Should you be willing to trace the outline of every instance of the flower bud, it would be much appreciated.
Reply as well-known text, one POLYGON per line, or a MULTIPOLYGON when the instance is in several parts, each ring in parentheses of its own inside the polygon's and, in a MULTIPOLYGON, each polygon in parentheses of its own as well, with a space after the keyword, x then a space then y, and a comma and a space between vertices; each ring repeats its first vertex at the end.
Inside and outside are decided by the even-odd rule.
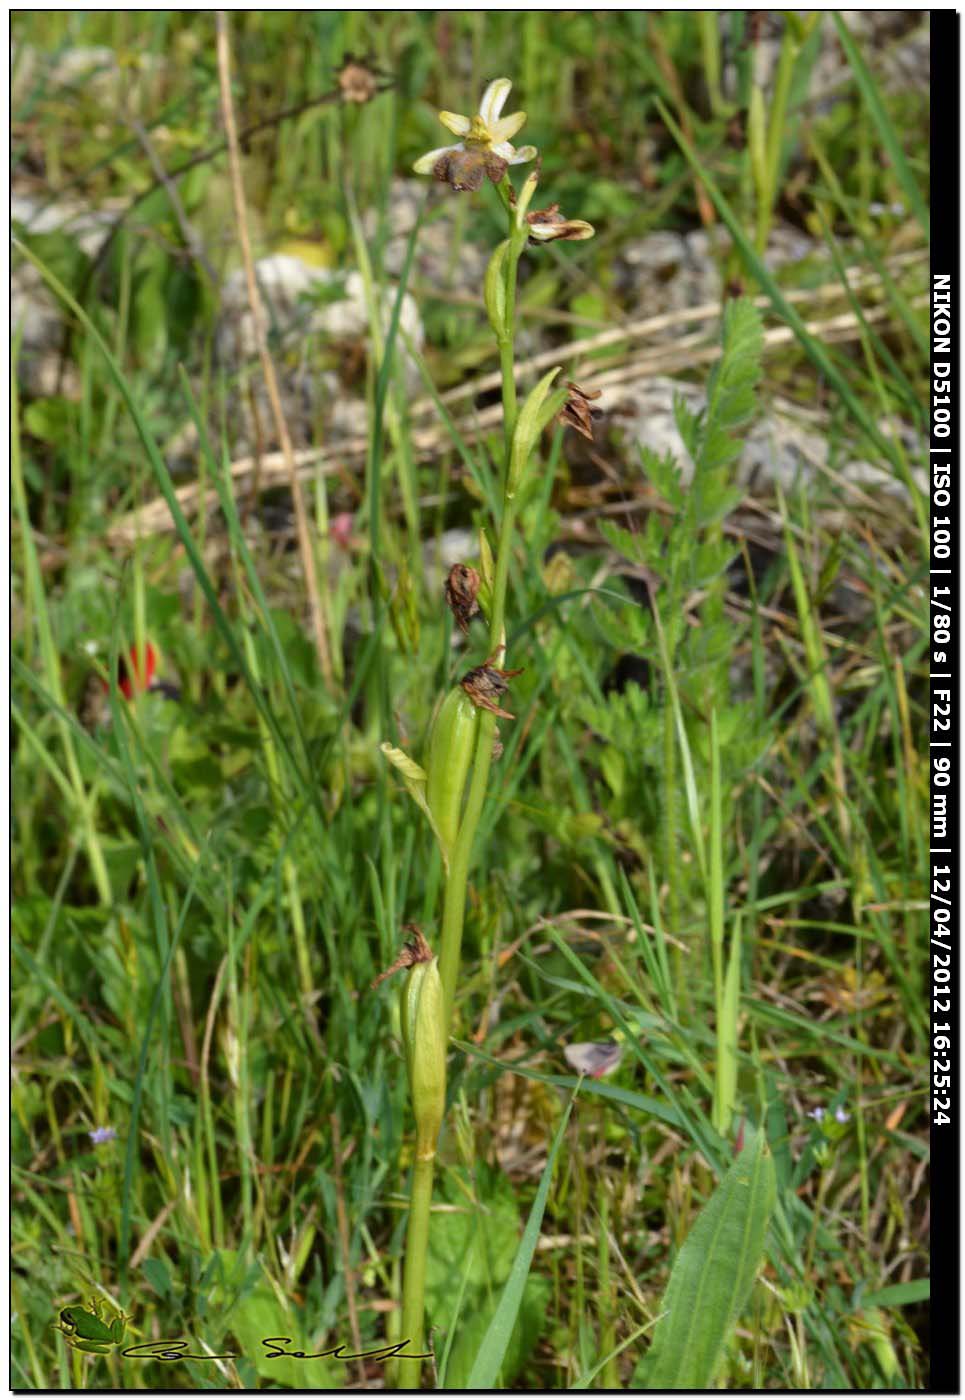
POLYGON ((433 1158, 445 1108, 446 1060, 446 1039, 444 1027, 444 995, 436 959, 422 940, 425 951, 429 954, 429 961, 417 961, 408 971, 401 991, 400 1006, 401 1029, 416 1127, 416 1158, 424 1160, 433 1158))
POLYGON ((479 712, 459 686, 450 690, 437 713, 430 738, 427 765, 426 800, 446 863, 457 838, 461 814, 463 792, 475 747, 479 712))
POLYGON ((541 171, 541 158, 539 158, 535 167, 530 173, 524 183, 517 198, 516 211, 516 227, 521 230, 529 218, 527 211, 540 179, 541 171))
POLYGON ((497 246, 490 259, 484 279, 484 301, 491 326, 497 338, 502 338, 507 334, 506 317, 506 256, 510 246, 508 239, 497 246))

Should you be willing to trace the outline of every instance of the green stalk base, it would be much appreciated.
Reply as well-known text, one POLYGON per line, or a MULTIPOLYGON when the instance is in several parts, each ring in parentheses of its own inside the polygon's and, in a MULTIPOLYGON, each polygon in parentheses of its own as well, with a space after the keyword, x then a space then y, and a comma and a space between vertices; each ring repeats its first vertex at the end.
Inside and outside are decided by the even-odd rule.
POLYGON ((434 1156, 426 1159, 417 1159, 414 1165, 404 1267, 401 1341, 407 1343, 399 1359, 398 1386, 400 1390, 421 1390, 422 1361, 417 1354, 424 1352, 424 1314, 425 1274, 434 1163, 434 1156))

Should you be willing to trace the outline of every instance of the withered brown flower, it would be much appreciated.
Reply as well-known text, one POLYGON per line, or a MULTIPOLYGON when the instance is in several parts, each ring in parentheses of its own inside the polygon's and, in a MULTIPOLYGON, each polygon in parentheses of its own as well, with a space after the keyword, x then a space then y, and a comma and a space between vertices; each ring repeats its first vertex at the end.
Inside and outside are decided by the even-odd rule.
POLYGON ((461 680, 460 685, 476 706, 487 710, 502 718, 513 719, 514 715, 495 704, 496 699, 508 690, 507 679, 522 673, 523 668, 507 670, 490 665, 491 659, 479 667, 469 671, 461 680))
POLYGON ((358 58, 346 52, 342 66, 336 75, 341 98, 345 102, 363 104, 369 101, 381 90, 378 80, 387 76, 372 65, 367 58, 358 58))
POLYGON ((370 991, 374 989, 395 972, 410 968, 419 963, 430 962, 434 956, 430 946, 417 925, 410 924, 403 927, 415 936, 407 940, 395 962, 372 981, 370 991))
POLYGON ((593 442, 593 418, 601 416, 601 410, 591 408, 590 403, 601 397, 601 391, 587 391, 571 381, 567 381, 568 399, 559 415, 559 420, 565 425, 573 428, 586 438, 593 442))
POLYGON ((457 624, 464 634, 468 634, 471 618, 481 611, 477 599, 481 581, 478 572, 470 566, 458 562, 451 569, 444 585, 445 598, 457 624))
POLYGON ((574 241, 583 241, 593 236, 595 231, 592 225, 582 220, 568 219, 562 214, 558 202, 545 209, 528 212, 525 216, 526 221, 530 228, 530 243, 552 242, 557 240, 574 241))

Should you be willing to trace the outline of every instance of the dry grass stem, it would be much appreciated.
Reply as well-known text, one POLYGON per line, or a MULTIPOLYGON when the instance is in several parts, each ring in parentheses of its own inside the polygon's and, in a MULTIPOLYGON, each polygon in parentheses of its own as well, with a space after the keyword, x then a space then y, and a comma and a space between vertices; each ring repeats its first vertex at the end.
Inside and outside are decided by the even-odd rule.
POLYGON ((320 600, 314 554, 296 461, 281 401, 276 374, 268 349, 264 326, 265 320, 255 274, 248 230, 246 205, 243 187, 238 136, 231 91, 230 50, 227 13, 219 10, 216 14, 219 82, 223 120, 226 134, 230 177, 248 298, 258 350, 286 474, 290 482, 315 644, 323 677, 328 688, 333 686, 333 673, 330 649, 320 600))

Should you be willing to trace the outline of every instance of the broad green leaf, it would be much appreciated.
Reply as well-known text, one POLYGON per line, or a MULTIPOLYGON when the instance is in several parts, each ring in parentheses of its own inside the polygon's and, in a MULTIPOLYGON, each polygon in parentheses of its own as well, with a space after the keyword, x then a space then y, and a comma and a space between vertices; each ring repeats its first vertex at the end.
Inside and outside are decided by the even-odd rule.
POLYGON ((774 1163, 763 1132, 755 1131, 700 1213, 673 1266, 651 1348, 635 1369, 632 1388, 653 1390, 706 1389, 712 1386, 726 1343, 750 1294, 763 1254, 767 1230, 776 1196, 774 1163))
POLYGON ((236 1338, 242 1358, 261 1378, 284 1389, 331 1389, 349 1377, 347 1362, 319 1357, 315 1354, 336 1346, 341 1338, 320 1335, 309 1319, 306 1326, 285 1301, 257 1262, 248 1263, 241 1252, 227 1249, 215 1252, 209 1265, 214 1282, 206 1301, 211 1321, 211 1349, 233 1352, 233 1346, 217 1347, 212 1342, 236 1338), (287 1356, 271 1355, 283 1351, 287 1356))
POLYGON ((484 281, 484 300, 491 327, 498 338, 506 335, 506 256, 509 251, 510 243, 508 239, 499 244, 490 258, 484 281))

